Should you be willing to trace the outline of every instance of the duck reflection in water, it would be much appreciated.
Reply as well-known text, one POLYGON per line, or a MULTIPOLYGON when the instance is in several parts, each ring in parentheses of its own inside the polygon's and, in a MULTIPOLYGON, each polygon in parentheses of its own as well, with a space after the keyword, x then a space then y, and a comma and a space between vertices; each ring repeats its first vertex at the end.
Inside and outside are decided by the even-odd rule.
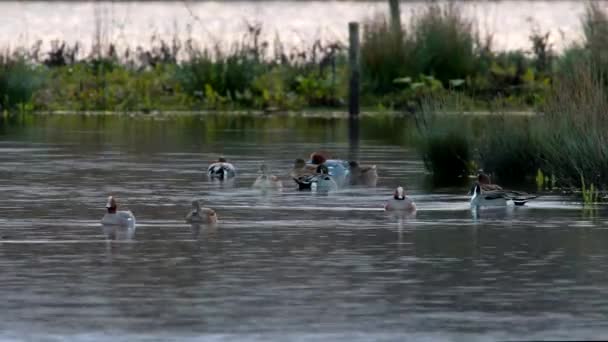
POLYGON ((217 226, 219 225, 215 224, 209 224, 191 223, 190 228, 191 226, 191 232, 193 241, 194 240, 199 240, 201 237, 201 233, 205 233, 207 238, 212 238, 216 236, 218 231, 217 226))

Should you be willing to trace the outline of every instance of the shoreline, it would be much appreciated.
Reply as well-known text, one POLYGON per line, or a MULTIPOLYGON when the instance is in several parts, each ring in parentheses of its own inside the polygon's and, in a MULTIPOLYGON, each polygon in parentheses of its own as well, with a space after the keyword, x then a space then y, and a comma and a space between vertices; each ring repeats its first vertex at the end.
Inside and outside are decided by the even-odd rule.
MULTIPOLYGON (((28 114, 40 116, 48 115, 100 116, 134 116, 141 117, 184 116, 216 116, 220 115, 233 116, 266 117, 276 117, 280 116, 287 117, 318 118, 330 118, 349 119, 349 114, 345 111, 311 109, 313 110, 293 111, 277 111, 247 110, 205 110, 197 111, 177 110, 144 112, 140 111, 74 111, 68 110, 46 111, 31 111, 19 113, 15 113, 5 112, 4 115, 21 114, 28 114)), ((498 116, 502 115, 517 116, 533 116, 541 114, 533 110, 519 110, 491 111, 445 111, 436 113, 448 116, 455 115, 478 116, 498 116)), ((360 113, 358 117, 376 117, 380 116, 403 117, 414 117, 416 114, 400 111, 381 111, 367 110, 360 113)))

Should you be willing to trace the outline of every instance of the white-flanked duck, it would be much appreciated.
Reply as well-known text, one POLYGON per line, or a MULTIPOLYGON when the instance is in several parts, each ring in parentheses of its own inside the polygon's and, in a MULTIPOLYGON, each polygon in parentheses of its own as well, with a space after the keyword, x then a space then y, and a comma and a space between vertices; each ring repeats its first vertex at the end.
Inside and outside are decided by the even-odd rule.
POLYGON ((218 222, 218 217, 215 211, 209 208, 201 207, 199 201, 195 200, 192 203, 192 210, 187 214, 186 218, 186 222, 192 224, 214 224, 218 222))
POLYGON ((412 199, 408 198, 402 186, 398 186, 393 195, 387 202, 385 205, 385 211, 412 213, 416 211, 416 206, 412 199))
POLYGON ((310 164, 315 165, 323 165, 327 167, 328 173, 332 178, 337 185, 342 186, 346 185, 350 175, 349 164, 347 161, 338 159, 330 159, 329 155, 325 152, 313 152, 310 157, 310 164))
POLYGON ((311 175, 302 176, 298 178, 294 178, 294 180, 298 185, 300 190, 309 189, 315 192, 324 192, 335 191, 338 187, 336 183, 330 175, 327 167, 323 164, 317 166, 316 173, 311 175))
POLYGON ((282 189, 282 183, 280 179, 276 176, 269 173, 269 169, 266 164, 262 164, 260 168, 261 175, 254 181, 253 187, 257 189, 268 190, 278 190, 282 189))
POLYGON ((113 196, 109 196, 106 205, 107 212, 102 219, 101 222, 103 225, 124 226, 131 227, 135 226, 135 217, 131 211, 117 211, 117 205, 116 201, 113 196))
POLYGON ((318 166, 317 173, 311 185, 311 190, 316 192, 323 193, 334 191, 338 190, 338 185, 331 175, 329 174, 329 170, 327 166, 323 164, 318 166))
POLYGON ((376 165, 367 166, 365 165, 361 165, 355 161, 349 161, 350 175, 350 184, 357 186, 364 186, 375 187, 377 183, 378 177, 376 165))
POLYGON ((223 180, 235 177, 236 175, 236 170, 234 166, 230 163, 223 157, 220 157, 217 162, 216 162, 208 166, 207 173, 209 178, 223 180))
POLYGON ((535 198, 538 196, 522 192, 499 189, 493 190, 484 190, 484 184, 476 183, 473 189, 470 203, 472 208, 487 207, 502 207, 507 206, 510 201, 515 205, 521 206, 530 200, 535 198))

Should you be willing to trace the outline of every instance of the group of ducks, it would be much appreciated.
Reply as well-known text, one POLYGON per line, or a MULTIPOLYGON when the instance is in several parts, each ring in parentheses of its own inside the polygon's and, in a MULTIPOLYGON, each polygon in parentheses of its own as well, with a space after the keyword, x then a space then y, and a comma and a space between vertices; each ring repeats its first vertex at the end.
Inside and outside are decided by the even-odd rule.
MULTIPOLYGON (((331 192, 348 185, 368 186, 372 187, 376 186, 378 176, 375 164, 367 167, 356 162, 330 158, 326 152, 316 152, 310 155, 310 160, 296 159, 294 166, 289 174, 295 183, 298 190, 309 190, 315 192, 331 192)), ((481 171, 469 194, 471 198, 471 208, 505 206, 510 200, 515 205, 522 205, 537 196, 522 192, 506 190, 496 184, 492 184, 489 176, 481 171)), ((110 195, 106 204, 107 213, 102 219, 102 224, 109 225, 135 226, 135 217, 131 211, 118 211, 116 200, 110 195)), ((409 214, 415 214, 416 206, 413 200, 407 196, 403 187, 399 186, 395 190, 392 197, 387 200, 384 207, 386 211, 409 214)), ((201 207, 199 202, 195 200, 192 204, 192 208, 186 217, 186 222, 190 224, 214 224, 218 222, 218 215, 213 209, 201 207)), ((237 176, 236 168, 224 158, 219 158, 217 162, 212 163, 207 170, 208 177, 213 180, 226 181, 237 176)), ((260 174, 253 183, 253 188, 265 190, 279 190, 283 188, 282 181, 276 176, 271 174, 267 165, 262 164, 260 168, 260 174)))
MULTIPOLYGON (((376 187, 378 176, 375 165, 368 166, 360 165, 355 161, 348 161, 337 159, 332 159, 327 152, 315 152, 311 154, 308 162, 303 159, 296 159, 293 168, 289 174, 296 184, 299 190, 311 190, 316 192, 333 191, 348 185, 376 187)), ((217 162, 212 163, 207 170, 207 174, 210 179, 224 181, 236 177, 236 168, 224 158, 219 158, 217 162)), ((254 181, 253 188, 270 190, 275 189, 281 189, 283 185, 282 181, 276 176, 271 174, 267 165, 262 164, 260 168, 260 176, 254 181)))

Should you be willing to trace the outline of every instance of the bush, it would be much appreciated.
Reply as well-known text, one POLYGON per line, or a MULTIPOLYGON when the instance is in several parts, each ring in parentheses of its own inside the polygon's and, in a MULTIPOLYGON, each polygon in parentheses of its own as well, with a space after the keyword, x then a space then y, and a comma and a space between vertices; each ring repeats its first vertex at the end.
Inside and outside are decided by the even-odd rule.
POLYGON ((361 62, 363 81, 363 88, 374 93, 379 94, 390 92, 399 88, 393 81, 400 77, 411 75, 417 75, 417 70, 414 69, 411 63, 412 59, 405 40, 405 31, 398 34, 394 31, 383 17, 376 17, 375 19, 369 20, 364 24, 363 36, 361 48, 361 62))
POLYGON ((601 185, 605 189, 608 183, 608 89, 597 67, 591 64, 577 66, 571 74, 560 74, 556 80, 551 94, 548 98, 544 110, 544 115, 539 125, 535 126, 539 139, 541 154, 544 160, 545 168, 557 176, 558 181, 566 185, 581 187, 581 177, 589 184, 601 185))
POLYGON ((501 182, 508 183, 515 183, 522 182, 528 177, 534 174, 541 166, 539 146, 536 136, 531 129, 533 123, 537 118, 492 115, 481 131, 480 139, 476 142, 479 164, 484 171, 496 175, 501 182))
POLYGON ((477 61, 475 39, 472 22, 463 17, 458 7, 453 2, 446 5, 430 4, 420 16, 413 18, 411 29, 412 51, 417 74, 431 75, 438 79, 446 86, 451 79, 463 79, 474 73, 477 61))
POLYGON ((421 140, 420 145, 420 149, 426 169, 432 173, 435 179, 441 182, 453 182, 464 177, 469 173, 471 157, 471 142, 470 138, 471 128, 467 119, 461 115, 451 115, 441 113, 442 109, 441 105, 442 101, 435 99, 424 104, 421 108, 422 109, 416 116, 417 125, 421 140))
POLYGON ((33 93, 43 85, 44 77, 43 70, 39 67, 29 64, 23 59, 19 57, 11 57, 5 56, 0 58, 0 107, 3 109, 10 109, 31 107, 31 100, 33 93))

